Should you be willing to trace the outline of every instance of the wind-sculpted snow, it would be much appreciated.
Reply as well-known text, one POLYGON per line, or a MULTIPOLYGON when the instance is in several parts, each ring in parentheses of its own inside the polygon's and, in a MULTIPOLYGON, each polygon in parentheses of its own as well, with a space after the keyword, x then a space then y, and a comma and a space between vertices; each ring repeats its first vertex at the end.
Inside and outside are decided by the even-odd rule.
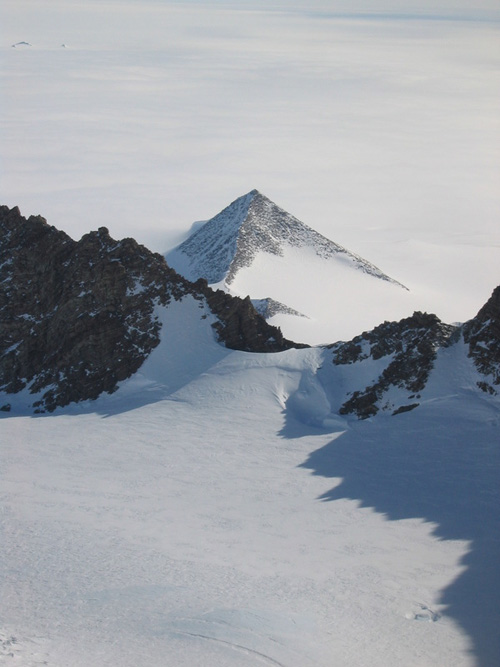
POLYGON ((237 199, 220 213, 206 223, 188 239, 175 249, 166 255, 167 261, 192 281, 202 276, 210 284, 224 281, 230 287, 240 270, 251 265, 257 254, 261 252, 282 257, 284 247, 311 248, 318 257, 325 259, 335 259, 347 262, 353 267, 374 277, 400 285, 372 264, 323 236, 282 209, 255 189, 251 192, 237 199))
MULTIPOLYGON (((332 348, 290 349, 277 354, 251 354, 222 347, 213 339, 212 314, 192 295, 161 308, 160 341, 136 374, 120 383, 116 392, 35 419, 17 416, 14 409, 1 418, 3 556, 1 562, 3 651, 14 655, 23 666, 45 661, 54 667, 163 665, 166 658, 175 666, 249 667, 258 664, 293 667, 457 665, 495 667, 498 620, 498 431, 500 416, 498 396, 482 392, 476 383, 481 377, 463 339, 438 349, 416 410, 394 416, 379 414, 360 422, 355 414, 339 415, 345 392, 374 383, 398 346, 397 327, 387 327, 386 341, 365 338, 353 363, 332 364, 332 348)), ((403 337, 407 344, 437 323, 429 315, 403 337)), ((407 388, 392 387, 406 401, 407 388)))

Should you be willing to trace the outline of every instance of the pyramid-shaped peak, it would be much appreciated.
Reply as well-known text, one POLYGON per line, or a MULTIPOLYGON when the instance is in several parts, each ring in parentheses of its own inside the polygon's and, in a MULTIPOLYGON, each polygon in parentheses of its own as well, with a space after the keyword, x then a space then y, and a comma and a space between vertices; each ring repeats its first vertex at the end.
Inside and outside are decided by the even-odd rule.
MULTIPOLYGON (((281 208, 275 204, 270 198, 257 189, 252 189, 248 194, 243 196, 250 198, 252 202, 259 201, 263 201, 277 208, 281 208)), ((284 209, 279 209, 282 210, 284 209)))
POLYGON ((248 194, 252 199, 252 201, 257 201, 259 200, 267 202, 270 204, 279 208, 272 200, 260 191, 256 189, 251 190, 248 194))
POLYGON ((279 208, 272 200, 257 189, 253 189, 246 194, 239 197, 235 200, 227 207, 220 212, 222 213, 227 210, 243 205, 247 205, 250 207, 254 206, 260 202, 264 204, 264 202, 273 207, 279 208))
POLYGON ((239 197, 199 228, 182 244, 166 255, 167 262, 179 272, 192 281, 202 277, 212 284, 225 280, 229 284, 239 268, 250 265, 258 252, 265 252, 276 255, 282 255, 281 244, 286 243, 290 244, 290 238, 302 236, 291 233, 291 226, 302 225, 306 230, 312 231, 274 203, 256 188, 239 197))
POLYGON ((204 277, 210 285, 224 281, 227 287, 233 282, 238 272, 245 267, 250 267, 259 252, 282 257, 286 248, 302 248, 314 251, 317 256, 326 260, 342 258, 352 263, 353 267, 373 276, 391 282, 396 282, 381 272, 378 268, 325 237, 306 225, 277 205, 255 188, 235 200, 218 214, 209 220, 184 242, 166 255, 167 262, 180 273, 192 281, 204 277))

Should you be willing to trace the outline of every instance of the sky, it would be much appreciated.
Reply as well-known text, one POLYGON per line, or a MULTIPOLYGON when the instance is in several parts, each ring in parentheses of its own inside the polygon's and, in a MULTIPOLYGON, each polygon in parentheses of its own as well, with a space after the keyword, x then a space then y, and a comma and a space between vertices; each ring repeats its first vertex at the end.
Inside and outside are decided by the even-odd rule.
POLYGON ((110 1, 101 2, 4 0, 0 13, 0 44, 2 105, 0 133, 0 200, 10 206, 19 205, 24 215, 40 214, 75 238, 104 224, 116 238, 131 236, 162 253, 183 239, 193 222, 210 218, 239 196, 256 188, 308 225, 369 260, 400 282, 427 290, 430 308, 447 320, 471 318, 500 281, 500 119, 500 9, 497 2, 421 2, 410 1, 366 2, 320 1, 232 2, 110 1), (11 46, 24 40, 32 46, 11 46))

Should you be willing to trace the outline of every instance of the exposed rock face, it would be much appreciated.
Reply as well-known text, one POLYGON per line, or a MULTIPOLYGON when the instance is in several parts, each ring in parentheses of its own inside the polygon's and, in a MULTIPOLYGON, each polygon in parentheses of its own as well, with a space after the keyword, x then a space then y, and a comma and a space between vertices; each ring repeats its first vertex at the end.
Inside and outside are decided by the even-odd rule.
POLYGON ((240 270, 251 265, 258 253, 263 252, 281 257, 286 246, 311 249, 320 257, 326 259, 339 257, 351 263, 353 267, 377 278, 402 286, 402 285, 385 274, 372 264, 323 236, 294 217, 256 190, 252 191, 237 199, 217 215, 209 220, 182 244, 166 255, 167 260, 181 273, 193 281, 201 277, 213 284, 224 281, 227 286, 231 285, 240 270))
POLYGON ((160 324, 155 314, 155 306, 164 306, 189 294, 206 302, 218 319, 215 326, 220 341, 232 348, 253 351, 278 351, 294 345, 284 339, 279 329, 269 326, 255 311, 248 300, 235 299, 222 292, 214 293, 203 280, 195 286, 180 276, 168 266, 162 256, 151 252, 131 239, 114 241, 104 227, 85 235, 78 243, 48 224, 44 218, 35 215, 25 220, 18 209, 2 206, 0 212, 0 390, 13 394, 27 388, 33 394, 43 393, 34 407, 42 411, 86 399, 94 399, 103 392, 113 392, 118 382, 132 376, 159 341, 160 324))
POLYGON ((299 317, 306 317, 305 315, 269 297, 264 299, 252 299, 252 303, 257 312, 263 316, 266 320, 278 314, 284 314, 293 315, 299 317))
MULTIPOLYGON (((349 399, 340 407, 339 414, 355 414, 361 418, 367 418, 377 413, 384 394, 392 387, 398 387, 415 396, 424 388, 435 360, 438 348, 448 343, 456 327, 444 324, 435 315, 415 312, 412 317, 406 318, 398 322, 385 322, 370 332, 366 332, 347 343, 339 343, 332 347, 334 365, 357 363, 370 357, 374 360, 386 358, 386 366, 377 378, 368 386, 353 392, 349 399)), ((395 415, 418 406, 417 401, 396 409, 395 415)))
POLYGON ((439 349, 452 346, 462 340, 468 345, 468 353, 481 377, 476 386, 490 395, 497 395, 500 382, 500 287, 497 287, 488 301, 474 318, 463 325, 452 326, 442 323, 435 315, 417 312, 412 317, 396 322, 385 322, 370 332, 366 332, 350 341, 331 346, 333 364, 337 366, 361 363, 365 360, 381 360, 382 369, 367 386, 352 391, 339 408, 340 414, 353 414, 362 419, 373 416, 380 410, 393 410, 392 415, 401 414, 419 406, 420 393, 425 388, 439 349), (394 396, 395 389, 399 399, 405 396, 405 401, 394 408, 393 401, 386 398, 390 390, 394 396))
POLYGON ((299 343, 295 343, 284 338, 279 328, 268 325, 264 326, 265 320, 254 307, 249 296, 243 299, 232 296, 221 290, 212 290, 202 278, 192 285, 205 297, 212 312, 218 317, 218 321, 213 325, 218 334, 219 340, 223 341, 227 347, 237 350, 256 352, 274 352, 292 348, 304 348, 309 346, 299 343))
POLYGON ((500 383, 500 285, 493 292, 492 296, 481 309, 475 318, 465 324, 463 328, 464 339, 469 345, 469 355, 473 360, 479 372, 485 376, 484 380, 477 383, 483 391, 493 394, 497 394, 500 383))

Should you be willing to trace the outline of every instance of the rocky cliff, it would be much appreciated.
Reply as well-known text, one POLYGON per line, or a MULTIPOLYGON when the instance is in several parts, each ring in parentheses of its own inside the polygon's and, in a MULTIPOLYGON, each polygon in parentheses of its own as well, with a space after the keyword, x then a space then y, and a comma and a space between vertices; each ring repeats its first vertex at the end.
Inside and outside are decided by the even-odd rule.
POLYGON ((219 340, 230 348, 259 352, 287 349, 295 344, 284 339, 279 329, 269 326, 253 307, 249 299, 242 300, 211 290, 203 280, 192 284, 172 270, 161 255, 152 253, 132 239, 113 240, 105 227, 85 235, 78 243, 37 215, 25 219, 18 209, 2 206, 0 212, 0 389, 10 394, 25 390, 37 396, 32 406, 39 411, 50 411, 75 401, 95 398, 104 391, 113 392, 119 382, 134 374, 159 341, 160 324, 155 309, 189 294, 206 303, 216 318, 214 325, 219 340))
POLYGON ((361 386, 348 394, 338 410, 340 414, 352 414, 362 419, 368 418, 383 410, 398 414, 418 407, 422 392, 425 388, 440 350, 464 343, 466 347, 466 354, 472 361, 477 372, 476 387, 491 395, 497 395, 500 387, 500 287, 497 287, 488 301, 474 318, 462 325, 448 325, 440 321, 438 317, 432 314, 416 312, 410 317, 397 322, 385 322, 371 331, 364 333, 345 343, 338 343, 331 346, 333 364, 337 366, 362 364, 365 360, 380 361, 380 368, 366 386, 361 386))
POLYGON ((469 355, 473 360, 480 373, 484 375, 484 379, 479 382, 480 388, 485 392, 496 395, 500 390, 500 285, 494 291, 491 297, 481 309, 475 318, 465 324, 463 330, 464 339, 469 348, 469 355))

